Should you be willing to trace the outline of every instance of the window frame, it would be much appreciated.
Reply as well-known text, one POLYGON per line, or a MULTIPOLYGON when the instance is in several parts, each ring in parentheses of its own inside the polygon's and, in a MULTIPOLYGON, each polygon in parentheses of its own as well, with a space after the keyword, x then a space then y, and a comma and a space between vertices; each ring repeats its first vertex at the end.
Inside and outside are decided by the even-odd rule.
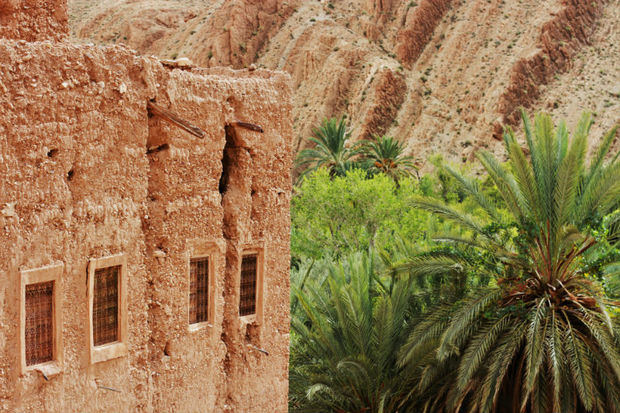
POLYGON ((99 258, 93 258, 89 260, 88 267, 88 319, 89 335, 90 363, 93 364, 125 356, 128 353, 127 344, 127 260, 125 254, 120 254, 99 258), (115 266, 119 266, 119 312, 118 316, 119 332, 117 341, 96 346, 94 344, 93 308, 94 304, 94 286, 95 270, 115 266))
POLYGON ((200 242, 200 240, 193 240, 188 250, 186 264, 186 278, 187 282, 186 297, 186 318, 189 332, 201 330, 207 327, 213 327, 215 318, 216 301, 216 268, 218 267, 220 251, 220 246, 215 242, 200 242), (191 260, 208 258, 208 299, 207 320, 193 323, 190 322, 190 315, 191 273, 191 260))
POLYGON ((264 244, 250 244, 243 247, 238 257, 239 258, 236 284, 237 292, 237 315, 243 322, 248 324, 253 323, 259 325, 263 322, 263 317, 264 278, 265 252, 264 244), (256 283, 256 295, 255 314, 243 315, 239 315, 241 296, 241 274, 243 257, 247 255, 256 255, 257 259, 256 268, 257 266, 256 283))
POLYGON ((64 269, 64 264, 55 264, 29 270, 20 271, 20 357, 21 373, 24 374, 30 371, 41 371, 46 377, 50 377, 61 372, 63 364, 62 316, 62 305, 61 301, 62 285, 61 280, 64 269), (37 364, 27 365, 26 356, 26 339, 25 335, 26 321, 26 286, 51 281, 54 283, 52 300, 53 328, 53 353, 52 360, 37 364))

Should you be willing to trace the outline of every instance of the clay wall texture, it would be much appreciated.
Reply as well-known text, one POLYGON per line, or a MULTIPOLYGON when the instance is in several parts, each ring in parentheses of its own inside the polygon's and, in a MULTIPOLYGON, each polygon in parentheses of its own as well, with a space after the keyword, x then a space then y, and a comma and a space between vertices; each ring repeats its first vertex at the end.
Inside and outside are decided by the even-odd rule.
POLYGON ((48 40, 59 41, 67 38, 69 32, 67 6, 66 0, 0 0, 0 38, 29 41, 30 42, 48 40))
POLYGON ((0 87, 0 359, 0 412, 50 411, 237 412, 282 412, 287 410, 289 319, 289 233, 291 108, 288 75, 269 72, 236 72, 225 70, 167 70, 155 59, 138 57, 126 48, 79 46, 62 43, 26 43, 0 39, 0 87), (20 372, 19 334, 20 272, 52 264, 65 264, 61 279, 63 370, 47 381, 36 371, 20 372), (89 355, 87 260, 121 253, 126 254, 128 281, 128 355, 92 365, 89 355), (189 259, 207 252, 215 262, 215 294, 213 320, 194 328, 188 322, 189 259), (240 257, 246 247, 259 248, 264 257, 263 317, 255 322, 238 316, 240 257), (202 140, 147 112, 149 99, 207 132, 202 140), (265 133, 225 125, 240 120, 260 125, 265 133), (224 150, 231 161, 224 163, 226 180, 221 181, 224 150))

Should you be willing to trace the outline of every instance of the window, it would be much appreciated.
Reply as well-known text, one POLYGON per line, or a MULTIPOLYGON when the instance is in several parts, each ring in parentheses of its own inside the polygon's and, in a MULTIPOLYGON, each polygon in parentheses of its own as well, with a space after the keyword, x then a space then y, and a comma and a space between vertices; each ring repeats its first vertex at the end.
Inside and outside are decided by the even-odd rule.
POLYGON ((127 331, 127 322, 126 313, 127 309, 126 296, 127 292, 126 259, 124 255, 117 255, 109 257, 90 260, 88 269, 89 281, 89 318, 91 363, 96 363, 123 356, 127 353, 126 341, 127 331))
POLYGON ((192 324, 208 321, 209 317, 209 258, 190 259, 190 288, 189 299, 190 303, 189 314, 189 322, 192 324))
POLYGON ((120 266, 113 266, 95 270, 94 300, 93 305, 93 323, 94 345, 97 346, 118 341, 119 335, 119 281, 120 266))
POLYGON ((187 241, 187 251, 188 301, 187 303, 189 331, 198 331, 212 325, 215 315, 215 303, 216 271, 222 252, 225 247, 224 241, 209 241, 202 239, 193 239, 187 241))
POLYGON ((44 363, 53 360, 54 356, 54 337, 53 304, 54 281, 26 285, 25 296, 25 322, 26 366, 44 363))
POLYGON ((240 301, 239 314, 243 316, 255 314, 256 310, 256 297, 257 275, 257 257, 256 253, 251 255, 245 255, 242 259, 241 268, 240 301))
POLYGON ((43 371, 48 377, 60 371, 60 367, 62 356, 62 334, 60 295, 60 280, 63 270, 62 264, 21 272, 20 338, 21 346, 21 360, 22 372, 35 369, 43 371))
POLYGON ((246 247, 241 257, 241 266, 239 276, 239 315, 247 321, 255 321, 260 322, 262 318, 263 280, 263 249, 260 247, 246 247))

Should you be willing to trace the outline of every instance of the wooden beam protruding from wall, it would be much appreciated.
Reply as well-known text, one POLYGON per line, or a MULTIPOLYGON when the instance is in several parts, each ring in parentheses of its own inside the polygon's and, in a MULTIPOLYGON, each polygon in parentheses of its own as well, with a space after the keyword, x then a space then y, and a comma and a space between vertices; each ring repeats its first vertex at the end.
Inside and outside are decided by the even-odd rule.
POLYGON ((199 138, 204 138, 206 134, 203 130, 187 121, 181 118, 172 112, 157 105, 151 101, 147 101, 147 109, 149 113, 154 116, 159 116, 164 120, 178 127, 199 138))

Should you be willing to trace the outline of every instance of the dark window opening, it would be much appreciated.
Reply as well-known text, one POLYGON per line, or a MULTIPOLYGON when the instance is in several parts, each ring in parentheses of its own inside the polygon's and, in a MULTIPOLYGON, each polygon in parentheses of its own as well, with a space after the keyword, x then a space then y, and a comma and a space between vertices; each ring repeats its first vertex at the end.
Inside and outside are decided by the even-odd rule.
POLYGON ((240 303, 239 312, 240 316, 252 315, 256 313, 256 302, 257 272, 257 254, 243 256, 241 266, 240 289, 240 303))
POLYGON ((209 283, 209 274, 208 270, 209 264, 208 258, 201 258, 199 259, 192 259, 190 262, 190 286, 189 299, 190 303, 189 314, 189 320, 190 324, 208 321, 209 291, 208 285, 209 283))
POLYGON ((25 291, 25 337, 26 365, 34 365, 54 360, 54 322, 53 318, 54 308, 53 298, 54 290, 54 281, 39 283, 27 285, 25 291))
POLYGON ((166 150, 167 150, 170 148, 168 143, 164 143, 164 144, 157 146, 153 147, 149 147, 147 150, 147 154, 151 154, 160 152, 166 150))
POLYGON ((95 270, 93 306, 93 335, 94 345, 97 346, 113 342, 118 341, 119 337, 119 290, 120 272, 121 266, 114 266, 95 270))

